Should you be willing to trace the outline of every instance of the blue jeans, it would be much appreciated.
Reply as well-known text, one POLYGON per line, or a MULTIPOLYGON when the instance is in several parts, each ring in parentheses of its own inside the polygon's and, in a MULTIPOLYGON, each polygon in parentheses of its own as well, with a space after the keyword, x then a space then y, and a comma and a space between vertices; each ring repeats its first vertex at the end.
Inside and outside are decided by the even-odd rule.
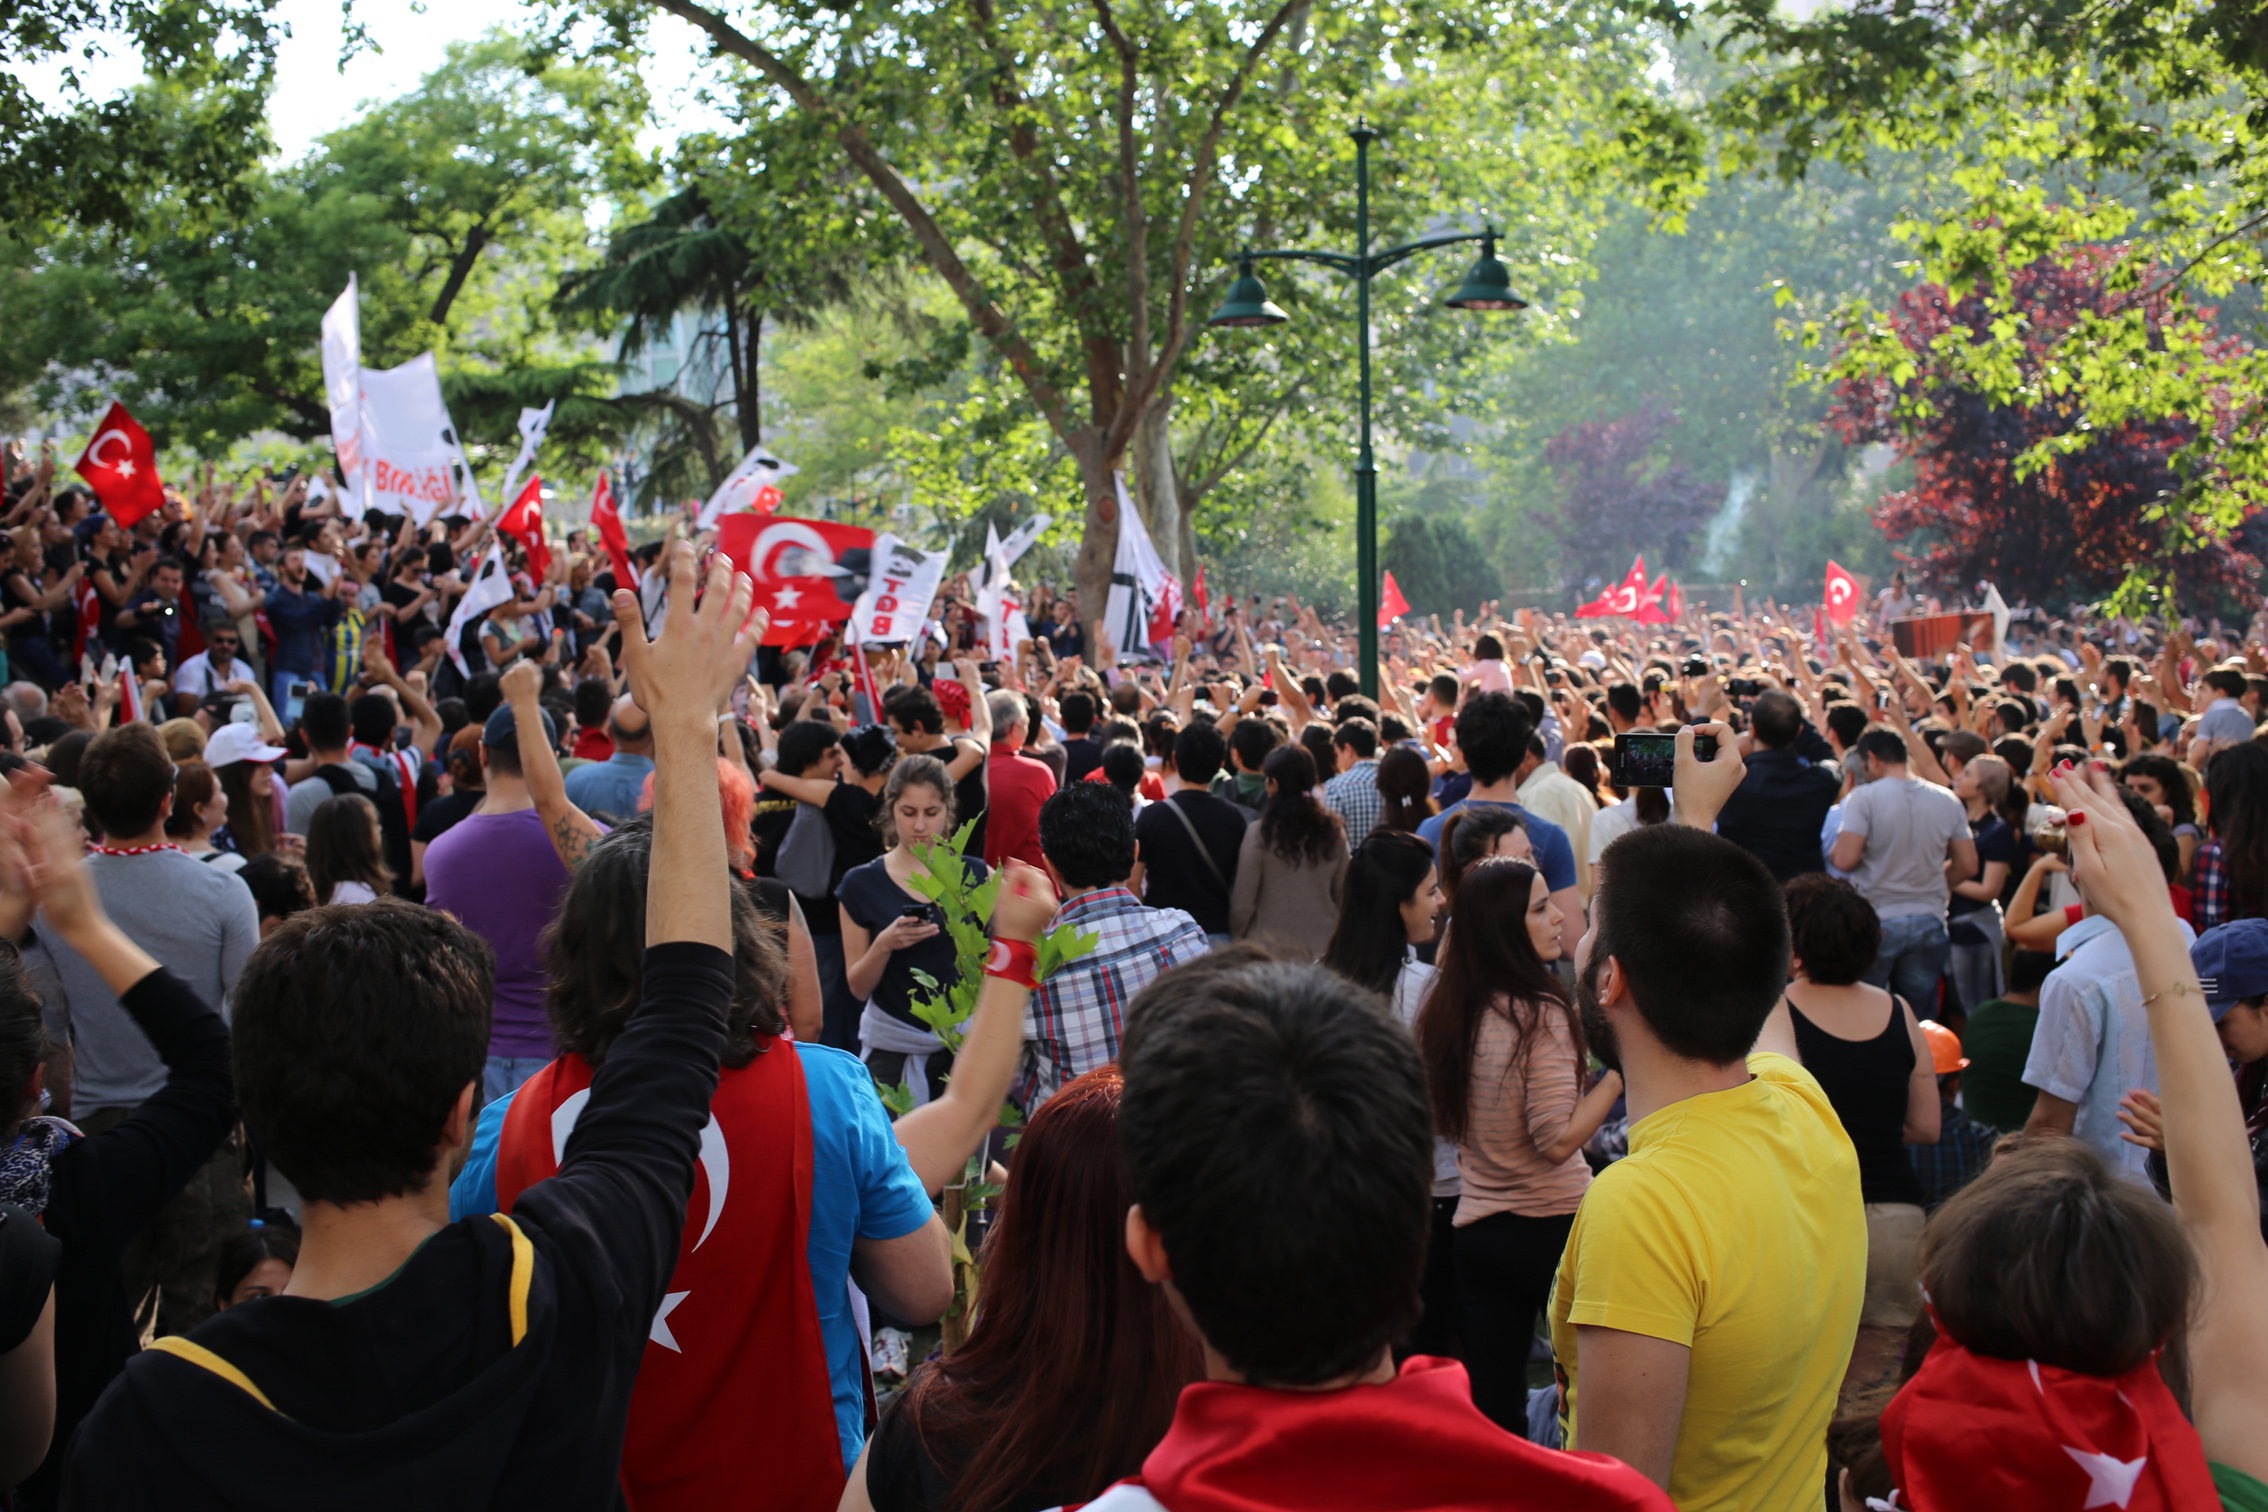
POLYGON ((485 1061, 481 1099, 483 1107, 517 1090, 527 1079, 550 1063, 549 1057, 511 1057, 490 1055, 485 1061))
POLYGON ((1951 953, 1950 939, 1944 917, 1932 915, 1904 915, 1881 921, 1882 941, 1876 962, 1863 979, 1871 985, 1887 988, 1906 1000, 1917 1018, 1933 1017, 1938 1005, 1938 985, 1951 953))

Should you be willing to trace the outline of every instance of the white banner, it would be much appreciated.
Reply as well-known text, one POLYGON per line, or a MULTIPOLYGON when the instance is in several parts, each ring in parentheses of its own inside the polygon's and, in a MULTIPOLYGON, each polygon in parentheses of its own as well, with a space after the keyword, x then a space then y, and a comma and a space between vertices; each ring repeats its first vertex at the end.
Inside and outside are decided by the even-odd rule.
POLYGON ((464 629, 495 607, 512 600, 516 591, 504 562, 501 542, 492 543, 454 611, 445 632, 445 652, 467 676, 472 675, 461 648, 464 629))
POLYGON ((516 501, 519 482, 526 469, 533 463, 536 451, 545 434, 556 405, 556 398, 540 409, 522 408, 517 425, 522 439, 519 451, 506 474, 499 498, 509 507, 509 501, 516 501))
POLYGON ((854 605, 851 623, 853 640, 860 643, 912 642, 918 635, 943 578, 948 559, 946 552, 927 553, 887 532, 877 537, 872 546, 868 586, 854 605))
POLYGON ((753 508, 759 491, 799 472, 799 468, 780 459, 760 445, 747 455, 711 496, 698 517, 697 529, 712 529, 723 515, 745 511, 753 508))
POLYGON ((1032 636, 1011 579, 1012 567, 1052 522, 1052 516, 1041 515, 1017 528, 1005 541, 998 538, 995 528, 988 523, 988 539, 976 597, 976 605, 990 658, 997 660, 1012 658, 1016 646, 1032 636))
POLYGON ((1179 584, 1163 566, 1121 473, 1114 476, 1117 496, 1118 535, 1108 602, 1102 626, 1103 635, 1124 658, 1141 652, 1156 640, 1172 636, 1172 622, 1179 609, 1179 584))
POLYGON ((363 494, 368 506, 392 514, 409 514, 420 527, 454 504, 458 495, 457 464, 461 455, 441 391, 435 357, 429 352, 388 371, 361 369, 362 433, 367 471, 363 494))
POLYGON ((321 357, 335 453, 345 488, 340 507, 351 517, 360 517, 365 500, 362 485, 362 402, 357 279, 351 272, 347 288, 321 320, 321 357))

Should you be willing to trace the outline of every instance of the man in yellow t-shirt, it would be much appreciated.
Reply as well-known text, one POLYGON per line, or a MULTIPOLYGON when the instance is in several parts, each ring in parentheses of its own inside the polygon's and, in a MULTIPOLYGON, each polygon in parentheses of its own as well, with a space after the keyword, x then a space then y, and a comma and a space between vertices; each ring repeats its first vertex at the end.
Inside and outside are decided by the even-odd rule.
POLYGON ((1856 1154, 1822 1088, 1799 1064, 1781 998, 1790 953, 1780 888, 1760 861, 1704 830, 1714 807, 1690 799, 1682 770, 1677 805, 1689 823, 1639 828, 1603 853, 1588 932, 1578 952, 1579 994, 1589 1048, 1624 1073, 1631 1118, 1628 1156, 1600 1175, 1586 1195, 1560 1263, 1550 1313, 1568 1447, 1615 1455, 1648 1475, 1686 1512, 1819 1512, 1826 1500, 1825 1434, 1854 1341, 1863 1296, 1867 1241, 1856 1154))

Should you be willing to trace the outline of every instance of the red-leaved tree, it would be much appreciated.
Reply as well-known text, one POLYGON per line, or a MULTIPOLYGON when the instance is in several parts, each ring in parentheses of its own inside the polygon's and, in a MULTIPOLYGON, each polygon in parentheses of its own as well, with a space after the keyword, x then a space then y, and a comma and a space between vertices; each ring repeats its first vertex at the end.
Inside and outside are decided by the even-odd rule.
MULTIPOLYGON (((2003 403, 1986 394, 1936 348, 1948 333, 1984 332, 1994 316, 1979 293, 1954 301, 1943 287, 1927 284, 1902 296, 1892 323, 1918 370, 1904 385, 1881 378, 1844 380, 1837 388, 1829 418, 1848 442, 1889 442, 1915 465, 1915 486, 1883 495, 1872 518, 1927 586, 1957 596, 1988 578, 2012 601, 2020 594, 2043 604, 2098 597, 2119 584, 2133 564, 2158 562, 2166 553, 2166 527, 2147 512, 2180 486, 2174 458, 2199 432, 2190 417, 2130 421, 2022 476, 2017 459, 2043 441, 2073 433, 2078 416, 2050 392, 2036 404, 2003 403), (1912 414, 1915 399, 1926 401, 1927 413, 1912 414)), ((2162 344, 2165 298, 2104 286, 2116 254, 2098 247, 2061 263, 2042 259, 2014 274, 2011 291, 2035 357, 2088 312, 2107 313, 2140 300, 2153 344, 2162 344)), ((2260 564, 2229 536, 2215 533, 2166 563, 2184 600, 2221 597, 2257 572, 2260 564)), ((2019 374, 2023 392, 2046 393, 2033 370, 2019 374)))
POLYGON ((1723 487, 1702 480, 1681 463, 1662 464, 1656 455, 1661 441, 1679 421, 1675 413, 1648 397, 1635 411, 1612 419, 1571 424, 1548 442, 1543 455, 1561 482, 1561 514, 1557 529, 1568 586, 1577 588, 1592 579, 1615 580, 1627 571, 1634 552, 1646 554, 1655 571, 1683 563, 1695 536, 1705 529, 1723 500, 1723 487))

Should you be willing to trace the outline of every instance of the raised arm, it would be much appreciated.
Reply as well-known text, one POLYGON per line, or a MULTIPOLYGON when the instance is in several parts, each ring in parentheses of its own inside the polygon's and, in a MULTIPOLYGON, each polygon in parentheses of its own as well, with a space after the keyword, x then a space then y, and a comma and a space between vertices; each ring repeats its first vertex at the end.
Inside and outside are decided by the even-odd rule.
MULTIPOLYGON (((998 1121, 1001 1105, 1022 1058, 1024 1014, 1031 990, 1008 978, 986 975, 943 1095, 903 1116, 894 1124, 895 1135, 926 1190, 933 1196, 958 1174, 998 1121)), ((995 906, 991 932, 994 939, 1031 943, 1045 930, 1057 907, 1054 892, 1046 876, 1028 865, 1010 859, 995 906)))
POLYGON ((411 683, 404 679, 385 653, 379 637, 373 635, 365 638, 363 650, 365 668, 372 676, 395 692, 413 726, 413 743, 421 749, 430 751, 436 747, 441 733, 441 721, 435 708, 411 683))
POLYGON ((2085 779, 2057 772, 2052 783, 2068 811, 2073 870, 2091 905, 2117 924, 2130 949, 2156 1055, 2163 1108, 2163 1139, 2174 1202, 2196 1247, 2202 1271, 2201 1304, 2191 1320, 2188 1344, 2196 1426, 2208 1459, 2268 1479, 2268 1438, 2258 1428, 2268 1417, 2268 1246, 2263 1246, 2256 1176, 2240 1104, 2150 844, 2123 806, 2106 771, 2096 768, 2085 779))
MULTIPOLYGON (((514 713, 517 747, 524 779, 558 857, 569 870, 574 869, 591 846, 604 836, 604 831, 568 799, 558 759, 543 731, 543 713, 539 700, 542 677, 533 663, 523 660, 510 666, 499 684, 514 713)), ((715 781, 712 765, 707 786, 713 794, 715 781)), ((659 777, 655 786, 659 802, 659 777)))
POLYGON ((641 1003, 592 1079, 589 1101, 569 1139, 557 1175, 522 1192, 512 1210, 535 1221, 539 1251, 550 1245, 559 1267, 577 1272, 595 1296, 620 1298, 614 1338, 642 1341, 676 1262, 701 1129, 710 1116, 733 981, 731 909, 726 838, 716 784, 714 712, 746 663, 759 630, 748 615, 753 586, 720 558, 713 561, 703 602, 696 608, 691 552, 678 546, 670 564, 676 608, 659 640, 647 643, 631 595, 617 593, 614 613, 625 630, 625 657, 640 704, 649 714, 656 747, 656 802, 649 872, 641 1003))

